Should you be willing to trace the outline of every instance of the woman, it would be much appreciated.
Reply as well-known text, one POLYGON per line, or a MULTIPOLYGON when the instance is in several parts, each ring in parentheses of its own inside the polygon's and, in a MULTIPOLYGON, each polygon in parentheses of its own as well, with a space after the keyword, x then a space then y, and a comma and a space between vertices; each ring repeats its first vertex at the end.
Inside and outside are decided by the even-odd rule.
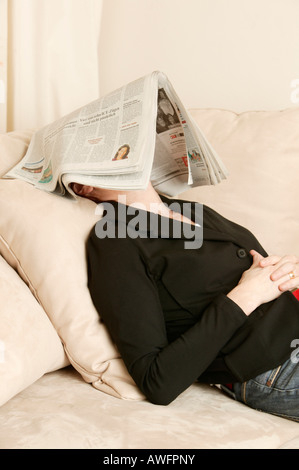
POLYGON ((118 150, 116 154, 112 160, 113 161, 123 160, 128 158, 128 155, 130 151, 130 146, 127 144, 123 145, 118 149, 118 150))
MULTIPOLYGON (((298 361, 292 356, 294 340, 299 337, 299 303, 290 291, 299 286, 299 259, 295 256, 268 256, 254 236, 246 229, 227 220, 208 207, 203 206, 203 242, 200 248, 186 250, 183 229, 180 236, 172 236, 178 227, 194 226, 197 204, 193 203, 190 218, 184 215, 184 201, 176 201, 183 210, 173 212, 169 206, 173 201, 158 195, 150 183, 145 191, 114 191, 73 184, 73 189, 78 195, 99 202, 108 201, 112 210, 111 223, 117 230, 109 236, 98 238, 104 224, 92 231, 88 241, 89 287, 94 304, 107 327, 133 379, 150 401, 157 404, 168 404, 195 381, 223 385, 237 400, 244 401, 252 407, 299 421, 299 376, 298 361), (137 213, 142 214, 149 223, 142 236, 125 229, 132 225, 137 213), (168 221, 170 229, 166 238, 161 231, 151 237, 150 224, 155 211, 161 228, 168 221)), ((105 217, 105 224, 109 226, 109 220, 105 217)))

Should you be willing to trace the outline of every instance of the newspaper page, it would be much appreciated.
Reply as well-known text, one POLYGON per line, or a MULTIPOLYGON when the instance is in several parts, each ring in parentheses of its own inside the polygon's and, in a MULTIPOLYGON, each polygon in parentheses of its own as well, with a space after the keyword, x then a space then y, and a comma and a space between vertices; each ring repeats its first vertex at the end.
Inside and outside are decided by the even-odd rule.
POLYGON ((72 193, 68 185, 73 182, 99 187, 124 190, 146 188, 150 178, 157 190, 173 196, 193 186, 215 184, 225 178, 227 173, 221 161, 187 112, 168 79, 163 73, 156 71, 108 94, 102 98, 96 100, 39 130, 34 134, 26 154, 22 161, 5 176, 21 178, 34 184, 39 188, 64 194, 65 189, 72 193))
POLYGON ((118 178, 126 187, 124 174, 139 173, 138 178, 132 178, 128 184, 132 183, 145 174, 149 175, 152 161, 142 158, 146 151, 147 157, 154 154, 156 113, 156 99, 152 100, 155 83, 150 74, 133 82, 77 110, 41 129, 34 134, 24 159, 5 176, 20 177, 47 191, 55 190, 57 182, 61 183, 63 175, 70 173, 74 175, 88 175, 94 178, 95 184, 97 175, 108 175, 106 185, 110 188, 111 181, 118 178), (150 131, 144 136, 144 122, 150 131))
POLYGON ((218 156, 187 111, 170 83, 165 75, 161 74, 159 78, 158 103, 156 130, 157 134, 154 160, 151 177, 154 186, 160 191, 166 194, 173 195, 185 191, 188 187, 216 184, 227 177, 228 172, 218 156))

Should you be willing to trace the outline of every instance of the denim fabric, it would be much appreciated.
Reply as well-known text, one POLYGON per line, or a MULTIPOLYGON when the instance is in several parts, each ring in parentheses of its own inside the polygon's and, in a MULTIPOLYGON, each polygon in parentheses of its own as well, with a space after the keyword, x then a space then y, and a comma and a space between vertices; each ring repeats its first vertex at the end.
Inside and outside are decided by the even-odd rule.
POLYGON ((233 392, 224 386, 220 387, 227 393, 238 401, 242 402, 252 408, 293 420, 299 422, 299 359, 293 358, 288 360, 282 365, 270 371, 265 372, 246 382, 233 384, 233 392))

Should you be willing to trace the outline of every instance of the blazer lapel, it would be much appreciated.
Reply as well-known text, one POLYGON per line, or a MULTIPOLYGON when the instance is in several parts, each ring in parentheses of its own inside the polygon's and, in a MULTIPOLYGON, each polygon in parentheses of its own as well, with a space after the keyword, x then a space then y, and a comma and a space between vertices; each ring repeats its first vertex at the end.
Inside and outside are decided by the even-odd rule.
MULTIPOLYGON (((232 242, 241 247, 248 247, 252 239, 252 234, 251 234, 242 228, 237 224, 226 219, 215 211, 207 206, 203 205, 203 240, 227 241, 232 242)), ((161 196, 162 201, 167 203, 169 205, 173 202, 179 203, 181 207, 181 213, 183 213, 183 207, 184 203, 191 204, 191 219, 195 222, 195 208, 196 202, 174 199, 169 199, 164 196, 161 196)))

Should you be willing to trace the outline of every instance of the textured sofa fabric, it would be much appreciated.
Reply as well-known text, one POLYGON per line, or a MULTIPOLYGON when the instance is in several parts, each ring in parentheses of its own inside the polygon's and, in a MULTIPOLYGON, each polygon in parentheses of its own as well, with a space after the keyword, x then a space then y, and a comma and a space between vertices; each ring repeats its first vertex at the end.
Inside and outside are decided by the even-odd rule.
POLYGON ((299 428, 297 423, 253 410, 225 396, 217 389, 208 385, 194 384, 166 408, 144 401, 134 401, 122 400, 101 392, 86 384, 73 368, 68 367, 44 376, 0 408, 0 449, 52 449, 104 449, 109 456, 111 449, 144 449, 173 449, 174 454, 179 449, 262 449, 299 448, 299 428))
MULTIPOLYGON (((54 366, 61 370, 48 374, 36 381, 39 376, 54 369, 46 367, 14 392, 25 389, 0 408, 0 429, 7 429, 6 435, 0 432, 1 448, 20 447, 53 447, 122 448, 144 447, 171 448, 258 448, 299 447, 299 424, 252 410, 230 399, 215 388, 194 384, 168 407, 158 407, 145 401, 126 371, 119 355, 91 302, 86 284, 86 266, 84 244, 89 231, 97 219, 92 202, 83 200, 75 203, 41 192, 24 182, 12 180, 0 180, 0 254, 19 273, 20 280, 35 303, 37 324, 46 313, 54 327, 51 331, 52 339, 44 337, 44 347, 58 355, 60 362, 54 366), (48 418, 41 422, 40 396, 49 413, 48 418), (22 426, 29 430, 27 440, 20 437, 22 426), (57 431, 55 436, 48 437, 53 426, 57 431), (60 410, 64 418, 58 422, 56 417, 60 410), (62 370, 69 361, 73 366, 62 370), (66 432, 70 424, 72 437, 66 432), (60 340, 65 352, 62 357, 60 340), (53 331, 57 336, 53 346, 53 331)), ((223 160, 230 173, 228 180, 215 187, 202 187, 190 190, 179 197, 206 203, 226 217, 244 225, 255 233, 268 253, 299 253, 299 188, 298 181, 299 159, 299 108, 291 108, 284 111, 235 113, 224 110, 190 110, 193 116, 223 160)), ((25 131, 0 136, 0 175, 22 158, 33 131, 25 131)), ((4 320, 0 312, 0 323, 4 320)))

